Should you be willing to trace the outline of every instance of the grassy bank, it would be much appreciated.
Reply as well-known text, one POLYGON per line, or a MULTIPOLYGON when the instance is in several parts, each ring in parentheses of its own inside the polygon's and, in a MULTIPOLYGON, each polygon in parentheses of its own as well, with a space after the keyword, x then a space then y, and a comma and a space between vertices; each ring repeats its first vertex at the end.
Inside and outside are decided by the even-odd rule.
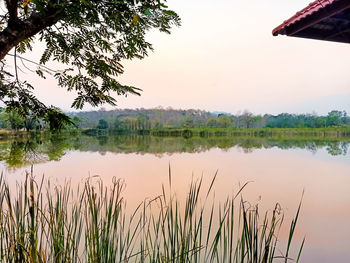
POLYGON ((70 135, 80 133, 82 132, 82 130, 76 129, 72 129, 62 130, 58 132, 52 132, 49 130, 40 130, 36 131, 36 130, 31 131, 19 130, 14 130, 0 129, 0 140, 24 139, 29 139, 35 137, 42 136, 40 137, 46 138, 52 135, 53 134, 70 135))
POLYGON ((318 137, 323 138, 350 137, 350 127, 345 126, 343 127, 315 128, 261 128, 257 129, 253 128, 199 128, 181 129, 169 128, 155 129, 150 131, 150 134, 156 136, 177 136, 190 137, 197 136, 204 137, 223 136, 246 137, 277 137, 281 138, 300 137, 306 137, 313 138, 318 137))
POLYGON ((292 262, 291 257, 299 261, 302 244, 297 255, 290 255, 290 251, 296 223, 299 215, 300 205, 291 226, 286 248, 281 252, 277 252, 281 247, 278 240, 278 233, 284 222, 279 205, 260 217, 258 207, 249 205, 240 198, 241 189, 233 196, 229 196, 225 203, 218 203, 213 199, 214 177, 208 189, 203 189, 201 180, 190 183, 186 200, 178 200, 171 190, 171 174, 169 171, 169 186, 163 186, 161 195, 152 200, 146 200, 130 213, 122 196, 124 185, 121 181, 114 180, 111 187, 105 187, 102 181, 87 180, 80 188, 72 189, 69 184, 54 187, 47 181, 36 182, 29 175, 24 183, 17 185, 17 192, 10 188, 1 177, 0 182, 0 223, 0 262, 7 262, 210 262, 273 262, 277 261, 292 262))

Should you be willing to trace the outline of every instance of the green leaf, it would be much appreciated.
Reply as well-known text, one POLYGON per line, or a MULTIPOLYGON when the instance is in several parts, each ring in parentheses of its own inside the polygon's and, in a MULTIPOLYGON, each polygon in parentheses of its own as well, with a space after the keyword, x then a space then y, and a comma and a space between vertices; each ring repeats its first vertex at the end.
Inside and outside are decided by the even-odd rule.
POLYGON ((144 13, 148 16, 153 16, 153 14, 148 10, 150 9, 146 9, 144 13))

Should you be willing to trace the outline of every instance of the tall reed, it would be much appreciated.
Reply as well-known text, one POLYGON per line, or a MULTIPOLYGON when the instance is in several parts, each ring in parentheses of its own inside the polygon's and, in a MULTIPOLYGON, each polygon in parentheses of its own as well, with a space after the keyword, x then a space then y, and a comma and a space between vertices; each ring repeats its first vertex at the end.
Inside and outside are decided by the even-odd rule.
MULTIPOLYGON (((281 249, 278 240, 279 230, 282 226, 284 218, 278 203, 272 212, 267 212, 261 217, 257 206, 251 206, 242 199, 240 188, 236 195, 228 197, 224 203, 215 202, 214 193, 216 174, 207 190, 203 190, 203 179, 191 181, 185 200, 179 200, 171 189, 171 172, 169 168, 169 186, 163 186, 161 195, 151 200, 144 201, 135 209, 130 212, 123 197, 124 182, 115 179, 107 188, 101 180, 87 179, 85 183, 74 189, 69 182, 59 186, 54 186, 47 180, 35 181, 32 175, 28 175, 23 183, 17 183, 16 191, 10 188, 2 175, 0 179, 0 262, 7 262, 182 262, 198 262, 271 263, 278 259, 290 262, 290 250, 300 209, 300 205, 291 225, 285 254, 276 254, 277 249, 281 249)), ((299 262, 304 240, 294 261, 299 262)))

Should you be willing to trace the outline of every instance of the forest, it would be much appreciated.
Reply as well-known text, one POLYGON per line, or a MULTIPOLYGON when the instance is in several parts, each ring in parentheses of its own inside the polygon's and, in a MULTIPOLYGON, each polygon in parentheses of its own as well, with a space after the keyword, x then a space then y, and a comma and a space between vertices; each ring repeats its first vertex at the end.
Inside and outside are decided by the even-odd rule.
POLYGON ((350 118, 345 111, 340 111, 334 110, 330 112, 325 116, 320 116, 316 114, 295 114, 283 113, 276 115, 267 114, 261 115, 256 115, 248 111, 244 111, 235 115, 227 113, 205 111, 192 109, 188 110, 178 110, 170 108, 162 109, 161 107, 152 109, 132 109, 114 110, 108 111, 104 110, 74 113, 69 114, 75 121, 78 127, 85 129, 93 128, 102 129, 127 130, 144 130, 168 128, 263 128, 320 128, 340 126, 350 126, 350 118))
MULTIPOLYGON (((65 128, 95 129, 125 131, 133 131, 157 129, 170 128, 261 128, 320 128, 346 126, 350 126, 350 118, 345 111, 333 110, 323 117, 315 113, 309 114, 297 114, 283 113, 276 115, 268 114, 260 115, 256 115, 248 111, 244 111, 235 115, 229 113, 217 112, 212 112, 192 109, 186 110, 159 107, 151 109, 123 109, 90 111, 74 112, 67 113, 70 117, 73 125, 69 125, 65 128)), ((12 130, 40 130, 49 128, 49 123, 43 119, 39 119, 29 116, 25 118, 15 112, 7 111, 1 108, 0 117, 0 128, 12 130)))

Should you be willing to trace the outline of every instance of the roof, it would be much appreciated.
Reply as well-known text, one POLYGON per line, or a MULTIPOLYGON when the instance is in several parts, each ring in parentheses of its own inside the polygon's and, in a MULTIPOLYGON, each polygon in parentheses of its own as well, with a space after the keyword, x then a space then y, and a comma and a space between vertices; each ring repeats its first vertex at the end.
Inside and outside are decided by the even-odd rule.
POLYGON ((272 33, 274 36, 283 35, 315 39, 350 43, 350 0, 316 0, 287 20, 279 26, 274 29, 272 33))

